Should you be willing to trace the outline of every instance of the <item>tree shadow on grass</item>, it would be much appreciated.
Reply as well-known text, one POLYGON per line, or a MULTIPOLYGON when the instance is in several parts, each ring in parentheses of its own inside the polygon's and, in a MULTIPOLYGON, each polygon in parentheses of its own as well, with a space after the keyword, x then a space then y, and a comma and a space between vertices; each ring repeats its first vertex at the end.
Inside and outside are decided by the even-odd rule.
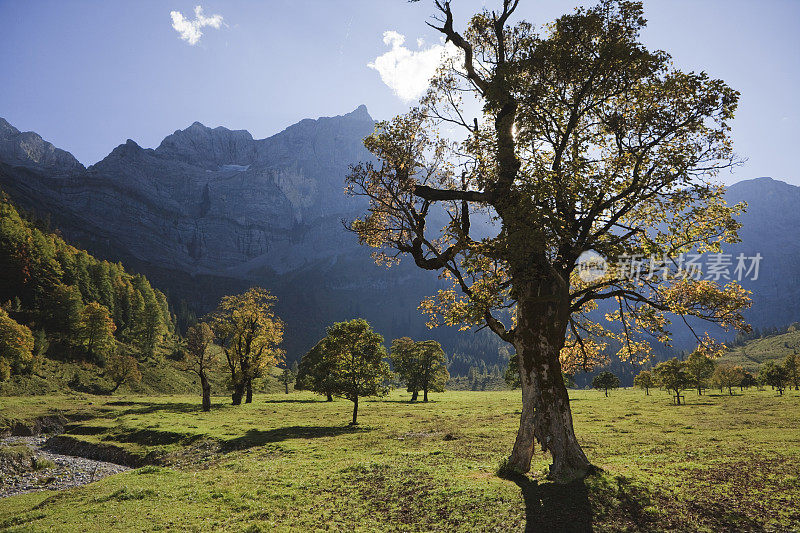
POLYGON ((362 427, 342 426, 291 426, 267 430, 261 430, 253 429, 249 430, 242 436, 224 441, 219 449, 225 453, 293 439, 308 439, 338 436, 343 434, 360 432, 370 430, 362 427))
POLYGON ((553 532, 592 532, 592 511, 589 499, 589 491, 584 481, 580 480, 563 485, 548 482, 541 484, 524 475, 513 475, 506 478, 517 484, 521 489, 526 509, 526 533, 553 532))
POLYGON ((651 505, 651 496, 646 488, 633 484, 624 476, 612 476, 599 469, 583 480, 574 481, 568 484, 558 484, 550 482, 540 483, 523 475, 513 475, 506 478, 517 484, 521 489, 526 509, 526 532, 534 533, 543 532, 594 532, 594 524, 613 524, 621 530, 630 531, 651 530, 656 526, 655 517, 645 510, 651 505))
MULTIPOLYGON (((114 410, 115 414, 120 415, 136 415, 151 414, 157 412, 186 413, 197 412, 202 412, 201 403, 173 402, 166 403, 148 402, 110 402, 105 405, 115 405, 129 407, 126 409, 114 410)), ((221 404, 212 404, 212 409, 221 407, 221 404)))
POLYGON ((270 404, 291 403, 312 404, 323 403, 327 403, 324 397, 320 399, 284 399, 264 400, 259 403, 270 404))

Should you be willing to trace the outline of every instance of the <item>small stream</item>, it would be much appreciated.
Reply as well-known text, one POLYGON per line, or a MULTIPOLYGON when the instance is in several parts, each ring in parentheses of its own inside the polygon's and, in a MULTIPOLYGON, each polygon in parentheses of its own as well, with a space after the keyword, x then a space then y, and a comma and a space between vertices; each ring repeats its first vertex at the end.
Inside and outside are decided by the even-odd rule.
POLYGON ((44 435, 37 436, 10 436, 0 438, 0 445, 27 445, 33 450, 34 454, 39 460, 46 459, 55 463, 54 467, 31 471, 15 473, 0 471, 0 476, 3 480, 0 484, 0 498, 42 490, 61 490, 84 485, 111 475, 130 470, 129 467, 107 462, 55 453, 47 450, 45 446, 48 437, 44 435))

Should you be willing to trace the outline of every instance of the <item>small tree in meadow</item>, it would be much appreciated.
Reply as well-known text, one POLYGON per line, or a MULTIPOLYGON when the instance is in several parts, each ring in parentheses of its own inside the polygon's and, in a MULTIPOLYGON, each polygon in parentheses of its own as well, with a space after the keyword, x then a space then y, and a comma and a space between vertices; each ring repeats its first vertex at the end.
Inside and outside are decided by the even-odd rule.
POLYGON ((115 386, 108 392, 112 394, 124 383, 140 383, 142 378, 136 358, 130 355, 119 352, 108 357, 105 368, 105 376, 113 382, 115 386))
POLYGON ((745 373, 742 367, 737 365, 719 365, 715 370, 711 379, 713 385, 720 388, 720 390, 727 388, 730 395, 733 395, 732 388, 740 386, 745 376, 745 373))
POLYGON ((681 391, 689 389, 693 387, 693 383, 686 370, 686 363, 675 358, 657 364, 653 371, 656 383, 665 389, 674 394, 676 405, 681 405, 681 391))
POLYGON ((715 370, 715 362, 701 350, 696 350, 688 356, 686 363, 686 371, 698 392, 698 395, 702 395, 702 390, 707 387, 708 382, 715 370))
POLYGON ((418 400, 419 387, 419 365, 416 350, 416 343, 410 337, 402 337, 392 341, 390 352, 390 360, 394 370, 402 381, 407 385, 407 392, 412 393, 411 402, 418 400))
POLYGON ((593 388, 604 391, 606 398, 608 395, 608 391, 619 387, 620 383, 619 378, 614 374, 605 370, 593 378, 592 384, 593 388))
POLYGON ((198 375, 201 383, 202 397, 202 411, 210 411, 211 405, 211 386, 207 374, 213 367, 216 362, 215 351, 211 349, 214 339, 214 333, 208 324, 204 322, 200 322, 189 328, 187 335, 187 345, 188 349, 183 367, 194 372, 198 375))
POLYGON ((385 395, 389 389, 386 383, 393 377, 388 364, 384 359, 386 351, 383 345, 383 337, 373 331, 365 319, 355 319, 347 322, 336 323, 327 329, 326 356, 333 358, 332 370, 333 378, 333 394, 344 397, 353 402, 353 413, 351 425, 356 425, 360 397, 385 395))
POLYGON ((412 393, 411 401, 417 401, 419 391, 423 390, 423 401, 428 402, 428 392, 443 392, 449 376, 446 366, 446 357, 440 344, 433 340, 416 342, 407 337, 403 337, 392 342, 391 353, 390 357, 395 370, 399 375, 400 379, 406 383, 408 392, 412 393))
POLYGON ((646 395, 650 395, 649 389, 654 386, 654 382, 653 377, 651 372, 645 370, 636 375, 633 382, 634 386, 645 390, 646 395))
POLYGON ((750 388, 750 387, 759 385, 755 376, 749 372, 745 371, 744 372, 740 385, 740 389, 750 388))
POLYGON ((797 353, 787 354, 782 366, 785 368, 787 375, 787 382, 794 387, 796 391, 800 389, 800 357, 797 353))
POLYGON ((233 405, 240 405, 244 395, 246 404, 252 402, 252 379, 265 375, 268 369, 283 360, 283 350, 278 348, 283 336, 284 323, 275 315, 273 308, 276 298, 263 288, 255 287, 242 294, 223 297, 216 312, 211 316, 210 324, 225 353, 233 386, 232 401, 233 405))
POLYGON ((295 382, 298 370, 298 365, 296 361, 289 365, 285 360, 281 367, 281 371, 280 380, 284 385, 285 390, 285 394, 289 394, 289 385, 295 382))
POLYGON ((772 387, 782 395, 788 381, 789 376, 785 367, 772 361, 769 361, 762 366, 760 374, 764 383, 772 387))
POLYGON ((327 337, 319 341, 310 351, 303 355, 299 363, 295 380, 295 390, 309 390, 326 396, 327 401, 333 401, 334 383, 333 365, 335 364, 334 358, 328 356, 327 343, 327 337))

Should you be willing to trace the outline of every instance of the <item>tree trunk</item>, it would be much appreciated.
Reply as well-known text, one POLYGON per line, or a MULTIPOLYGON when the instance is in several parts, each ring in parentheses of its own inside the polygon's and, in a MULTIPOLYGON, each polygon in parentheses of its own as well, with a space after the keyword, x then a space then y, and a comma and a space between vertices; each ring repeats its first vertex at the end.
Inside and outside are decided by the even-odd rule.
POLYGON ((411 400, 412 402, 417 401, 418 397, 418 392, 417 390, 413 390, 411 400))
POLYGON ((701 387, 698 386, 698 395, 702 395, 702 391, 701 387))
POLYGON ((202 410, 206 412, 210 411, 211 407, 211 399, 210 401, 211 388, 210 384, 204 372, 200 376, 202 392, 202 410))
POLYGON ((246 385, 244 381, 240 382, 234 382, 234 389, 232 395, 232 405, 241 405, 245 390, 246 385))
POLYGON ((356 425, 358 424, 357 420, 358 408, 358 397, 357 395, 353 401, 354 405, 353 410, 352 421, 350 425, 356 425))
POLYGON ((423 390, 423 400, 424 402, 428 402, 428 389, 426 388, 424 389, 423 390))
POLYGON ((327 393, 326 396, 326 401, 328 402, 332 402, 333 400, 332 394, 331 393, 327 393))
POLYGON ((289 385, 288 381, 283 383, 285 384, 285 394, 289 394, 289 385))
POLYGON ((536 439, 544 450, 550 452, 553 460, 548 477, 562 483, 584 477, 592 467, 575 437, 568 394, 563 378, 559 357, 564 341, 568 317, 568 296, 566 287, 554 279, 546 283, 525 283, 518 292, 517 309, 518 322, 514 342, 517 352, 522 388, 522 411, 518 433, 508 464, 511 469, 524 473, 529 472, 536 439))
POLYGON ((252 389, 252 379, 248 379, 246 385, 246 396, 245 403, 252 403, 253 392, 252 389))
POLYGON ((604 389, 605 397, 608 397, 608 389, 604 389))

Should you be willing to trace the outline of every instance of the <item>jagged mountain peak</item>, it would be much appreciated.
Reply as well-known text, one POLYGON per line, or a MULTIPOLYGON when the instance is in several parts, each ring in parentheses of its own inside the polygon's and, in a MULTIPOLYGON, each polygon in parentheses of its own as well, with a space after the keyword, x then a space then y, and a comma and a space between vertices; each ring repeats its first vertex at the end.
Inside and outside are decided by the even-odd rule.
POLYGON ((247 130, 231 130, 221 126, 212 129, 199 122, 195 122, 185 129, 178 130, 166 137, 155 150, 155 154, 162 158, 173 159, 209 170, 215 170, 224 165, 248 165, 252 163, 255 152, 253 136, 247 130))
POLYGON ((83 165, 69 152, 59 149, 34 132, 22 132, 4 119, 0 117, 0 161, 19 166, 45 168, 54 171, 70 172, 84 169, 83 165))
POLYGON ((343 116, 345 117, 355 119, 372 121, 373 119, 370 115, 367 108, 366 104, 360 104, 357 108, 343 116))
POLYGON ((12 125, 5 119, 2 117, 0 117, 0 135, 4 135, 19 134, 19 130, 12 125))

